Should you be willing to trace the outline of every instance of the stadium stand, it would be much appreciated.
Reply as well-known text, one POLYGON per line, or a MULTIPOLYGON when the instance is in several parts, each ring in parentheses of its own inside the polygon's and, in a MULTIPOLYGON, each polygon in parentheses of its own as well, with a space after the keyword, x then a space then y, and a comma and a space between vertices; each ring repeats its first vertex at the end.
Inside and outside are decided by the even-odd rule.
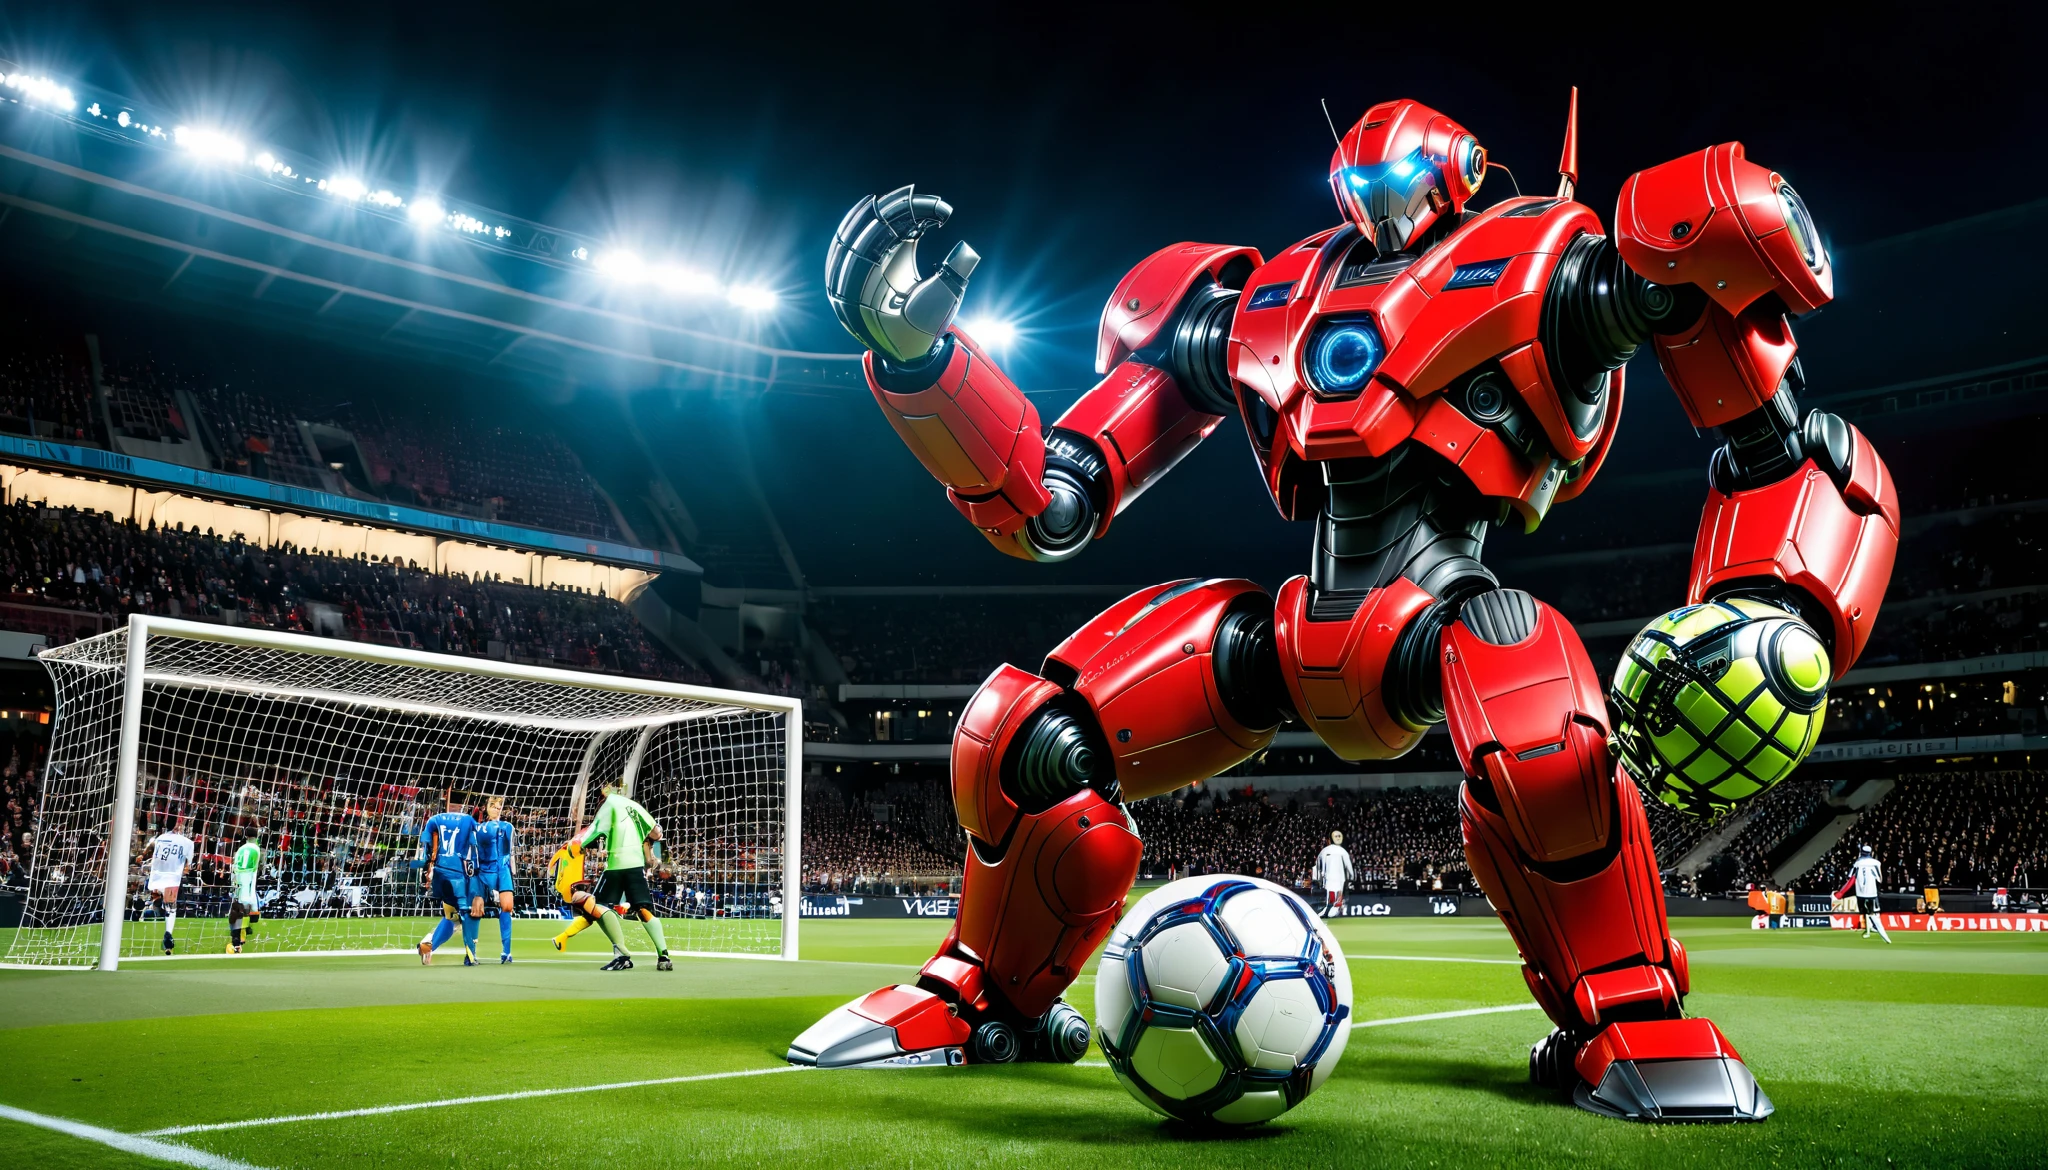
POLYGON ((1219 782, 1131 805, 1146 847, 1142 871, 1160 876, 1223 872, 1246 873, 1306 889, 1313 860, 1333 830, 1342 830, 1357 872, 1356 887, 1372 890, 1457 890, 1471 884, 1463 857, 1454 786, 1361 791, 1333 788, 1289 794, 1284 803, 1253 787, 1229 788, 1219 782))
MULTIPOLYGON (((18 615, 49 617, 51 611, 98 615, 108 627, 133 612, 229 622, 452 653, 707 684, 710 676, 662 651, 624 606, 613 600, 578 593, 435 574, 407 565, 256 547, 204 533, 137 527, 99 514, 16 503, 0 509, 0 587, 7 595, 0 609, 0 627, 15 627, 18 615)), ((74 626, 73 635, 98 631, 74 626)))
POLYGON ((1037 665, 1057 642, 1115 598, 1113 593, 1096 594, 986 594, 826 597, 812 604, 808 616, 837 652, 850 678, 860 683, 978 683, 1003 661, 1037 665))
POLYGON ((190 445, 194 464, 291 485, 407 504, 570 534, 618 541, 622 536, 596 484, 561 437, 534 419, 481 423, 440 401, 359 381, 338 402, 333 388, 308 390, 306 371, 258 365, 224 374, 188 357, 168 356, 135 337, 87 335, 41 316, 10 314, 0 325, 0 430, 27 435, 32 412, 40 437, 120 449, 119 439, 190 445), (98 410, 92 355, 98 355, 105 411, 98 410))
POLYGON ((26 886, 26 859, 31 856, 32 835, 36 825, 39 794, 38 771, 46 745, 41 740, 11 734, 0 737, 6 743, 7 763, 0 770, 0 885, 26 886))
POLYGON ((835 894, 922 894, 956 888, 964 856, 965 840, 955 824, 952 802, 944 784, 899 780, 854 793, 833 783, 814 779, 805 786, 803 831, 804 887, 809 892, 835 894))
POLYGON ((9 314, 0 321, 0 430, 76 442, 95 438, 97 428, 93 421, 91 373, 82 348, 58 345, 32 321, 9 314))
POLYGON ((1728 859, 1729 886, 1736 889, 1764 885, 1768 880, 1768 860, 1776 849, 1805 824, 1828 791, 1828 780, 1795 773, 1758 801, 1745 826, 1723 849, 1722 855, 1728 859))
POLYGON ((1904 773, 1888 796, 1864 816, 1801 881, 1801 886, 1832 891, 1842 883, 1862 844, 1869 844, 1882 865, 1886 889, 1916 892, 1926 887, 1970 888, 2031 887, 2048 879, 2048 774, 2034 768, 1992 768, 1904 773))

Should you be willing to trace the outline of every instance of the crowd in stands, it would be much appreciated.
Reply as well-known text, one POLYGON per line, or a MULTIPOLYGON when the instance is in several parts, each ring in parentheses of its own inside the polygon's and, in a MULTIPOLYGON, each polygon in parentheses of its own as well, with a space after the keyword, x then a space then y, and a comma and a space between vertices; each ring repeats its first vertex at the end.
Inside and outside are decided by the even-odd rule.
MULTIPOLYGON (((298 552, 287 546, 268 549, 206 533, 138 526, 95 513, 18 503, 0 507, 0 591, 21 605, 73 609, 120 621, 132 612, 209 619, 290 631, 322 633, 387 644, 696 683, 710 683, 709 675, 659 649, 623 604, 581 593, 431 573, 408 564, 298 552)), ((12 619, 15 609, 0 607, 0 626, 12 619)))
POLYGON ((31 417, 42 436, 107 447, 118 436, 155 442, 190 443, 205 466, 297 486, 381 499, 570 534, 618 540, 622 535, 595 485, 569 446, 543 424, 476 423, 437 398, 407 397, 373 385, 353 384, 346 393, 322 392, 290 369, 209 371, 114 337, 100 347, 100 384, 106 391, 106 411, 101 413, 85 334, 10 312, 0 320, 0 430, 27 434, 31 417), (301 421, 334 428, 337 453, 310 446, 301 421))
MULTIPOLYGON (((1910 529, 1901 549, 1885 613, 1861 659, 1864 665, 1943 660, 2048 648, 2048 512, 2016 507, 1962 522, 1910 529)), ((856 682, 976 683, 1005 660, 1034 670, 1056 643, 1115 599, 1112 593, 1097 595, 1006 594, 827 598, 814 604, 809 615, 856 682)), ((1525 568, 1505 559, 1500 568, 1503 584, 1530 590, 1579 625, 1646 620, 1683 602, 1691 544, 1650 547, 1639 554, 1601 555, 1582 562, 1543 560, 1525 568)), ((1610 666, 1634 630, 1596 631, 1586 638, 1598 666, 1610 666)))
POLYGON ((1831 694, 1824 735, 1833 739, 1860 739, 2016 733, 2039 734, 2048 723, 2048 687, 2039 674, 2021 674, 2011 677, 1994 676, 1953 678, 1930 682, 1837 687, 1831 694))
POLYGON ((956 890, 966 848, 946 785, 930 781, 898 781, 859 791, 848 791, 826 779, 814 778, 805 785, 802 854, 806 892, 829 894, 920 894, 956 890))
POLYGON ((27 882, 27 864, 32 852, 40 792, 37 776, 46 745, 40 740, 14 736, 0 737, 7 745, 8 757, 4 768, 0 768, 0 886, 25 886, 27 882))
POLYGON ((389 485, 384 494, 410 494, 420 506, 457 511, 486 508, 489 518, 554 531, 618 540, 622 537, 573 451, 556 435, 500 424, 478 425, 441 418, 408 418, 380 411, 355 411, 349 422, 374 484, 389 485))
POLYGON ((1914 891, 1927 887, 1990 889, 2048 884, 2048 774, 2034 768, 1904 773, 1889 794, 1862 815, 1852 828, 1801 881, 1800 886, 1831 892, 1842 884, 1862 845, 1869 844, 1882 867, 1884 889, 1914 891))
POLYGON ((2041 589, 1958 601, 1952 605, 1906 608, 1892 614, 1882 614, 1861 662, 1870 666, 1898 662, 1935 662, 2009 653, 2038 651, 2048 647, 2048 600, 2041 589))
POLYGON ((18 434, 30 434, 32 421, 36 435, 72 441, 85 440, 96 433, 91 376, 82 345, 57 346, 31 322, 8 315, 0 320, 0 428, 18 434))
POLYGON ((1721 868, 1727 887, 1736 890, 1768 883, 1770 865, 1778 848, 1803 827, 1828 793, 1829 781, 1797 773, 1755 800, 1747 811, 1748 820, 1741 831, 1721 849, 1720 855, 1726 859, 1721 868))
POLYGON ((1314 860, 1334 831, 1342 831, 1356 871, 1354 888, 1403 891, 1458 890, 1472 885, 1464 860, 1454 787, 1413 788, 1366 791, 1332 787, 1279 798, 1249 787, 1233 789, 1214 782, 1130 805, 1145 845, 1143 872, 1164 878, 1206 873, 1243 873, 1307 889, 1314 860))
MULTIPOLYGON (((1333 787, 1280 797, 1218 781, 1128 805, 1144 845, 1141 875, 1159 879, 1205 873, 1244 873, 1307 889, 1314 860, 1334 829, 1343 832, 1357 872, 1353 889, 1417 892, 1473 888, 1463 856, 1454 787, 1363 791, 1333 787)), ((807 783, 804 818, 805 889, 821 893, 923 893, 957 882, 966 847, 945 781, 934 778, 897 781, 855 793, 818 778, 807 783)))
POLYGON ((1092 595, 1026 594, 825 598, 811 605, 807 618, 839 656, 851 680, 861 683, 978 683, 1004 661, 1036 669, 1048 652, 1084 622, 1117 599, 1113 592, 1092 595))

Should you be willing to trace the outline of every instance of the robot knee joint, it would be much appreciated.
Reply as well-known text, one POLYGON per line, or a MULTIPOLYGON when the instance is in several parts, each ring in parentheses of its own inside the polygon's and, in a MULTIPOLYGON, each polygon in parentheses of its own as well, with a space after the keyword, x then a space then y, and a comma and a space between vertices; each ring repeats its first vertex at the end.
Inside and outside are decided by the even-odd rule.
POLYGON ((1241 594, 1217 627, 1212 650, 1213 670, 1220 700, 1232 717, 1248 728, 1263 728, 1298 720, 1299 716, 1285 681, 1274 630, 1272 599, 1262 592, 1241 594))
POLYGON ((1003 771, 1003 782, 1020 809, 1029 812, 1042 811, 1086 788, 1098 788, 1110 799, 1117 799, 1114 769, 1103 731, 1085 704, 1061 697, 1034 712, 1018 736, 1003 771))

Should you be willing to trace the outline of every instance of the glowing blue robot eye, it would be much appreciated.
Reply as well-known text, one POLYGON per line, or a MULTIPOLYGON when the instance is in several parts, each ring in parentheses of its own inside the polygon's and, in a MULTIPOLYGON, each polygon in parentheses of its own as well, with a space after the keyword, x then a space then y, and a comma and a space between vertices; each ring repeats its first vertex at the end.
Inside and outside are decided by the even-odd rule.
POLYGON ((1411 160, 1403 159, 1392 166, 1392 174, 1397 177, 1407 177, 1415 171, 1415 165, 1411 160))
POLYGON ((1312 338, 1309 349, 1308 370, 1314 388, 1326 394, 1347 394, 1359 391, 1377 368, 1385 356, 1385 344, 1370 320, 1365 317, 1327 321, 1312 338))
POLYGON ((1362 188, 1367 185, 1367 181, 1364 177, 1354 171, 1348 176, 1350 182, 1353 187, 1362 188))

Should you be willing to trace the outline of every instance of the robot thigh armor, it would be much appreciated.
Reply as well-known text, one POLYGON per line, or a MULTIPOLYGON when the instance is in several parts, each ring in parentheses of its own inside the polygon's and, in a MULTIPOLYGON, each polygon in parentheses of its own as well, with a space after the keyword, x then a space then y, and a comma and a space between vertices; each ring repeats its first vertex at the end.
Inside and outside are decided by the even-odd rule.
POLYGON ((1270 602, 1250 581, 1178 582, 1133 594, 1096 617, 1052 652, 1039 676, 1006 664, 988 678, 963 711, 952 750, 953 796, 970 844, 956 926, 914 986, 885 989, 840 1008, 795 1041, 789 1059, 822 1066, 999 1062, 1023 1055, 1072 1061, 1086 1048, 1086 1023, 1059 999, 1111 928, 1137 873, 1142 845, 1120 801, 1163 793, 1214 775, 1267 746, 1281 721, 1292 715, 1273 645, 1270 602))
POLYGON ((1711 1021, 1680 1018, 1690 976, 1684 949, 1670 934, 1647 820, 1634 785, 1609 756, 1607 711, 1597 676, 1576 634, 1557 611, 1518 590, 1500 590, 1474 599, 1441 639, 1442 685, 1451 738, 1468 777, 1459 802, 1468 864, 1518 945, 1529 990, 1558 1029, 1531 1050, 1531 1077, 1572 1093, 1589 1111, 1644 1120, 1761 1120, 1773 1106, 1711 1021))

